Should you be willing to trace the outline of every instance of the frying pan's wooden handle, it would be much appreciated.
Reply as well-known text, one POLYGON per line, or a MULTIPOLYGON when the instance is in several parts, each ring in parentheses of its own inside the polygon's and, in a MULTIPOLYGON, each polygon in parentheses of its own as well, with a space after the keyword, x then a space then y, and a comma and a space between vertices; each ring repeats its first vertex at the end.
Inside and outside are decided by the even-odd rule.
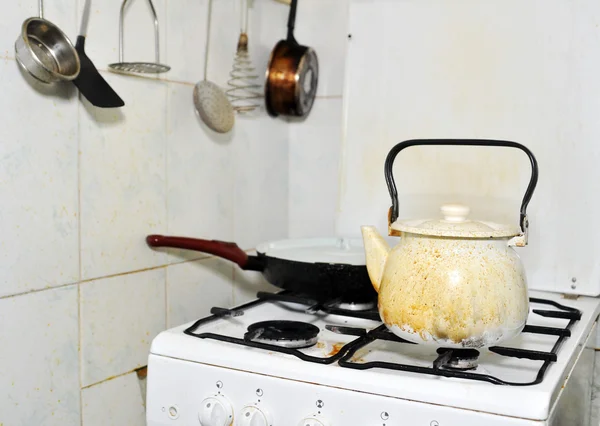
POLYGON ((253 263, 247 253, 242 250, 236 243, 213 240, 208 240, 173 236, 149 235, 146 239, 147 244, 152 247, 168 247, 196 251, 211 254, 231 261, 237 264, 241 269, 250 269, 255 270, 253 263))

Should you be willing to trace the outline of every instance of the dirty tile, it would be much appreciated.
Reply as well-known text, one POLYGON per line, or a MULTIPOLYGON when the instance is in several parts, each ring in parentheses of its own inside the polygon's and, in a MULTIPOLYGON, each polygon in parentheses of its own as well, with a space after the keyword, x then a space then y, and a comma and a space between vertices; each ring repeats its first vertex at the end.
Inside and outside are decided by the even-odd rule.
POLYGON ((146 364, 151 342, 154 337, 165 328, 165 269, 148 271, 98 280, 81 284, 81 322, 82 384, 87 386, 133 370, 146 364))
POLYGON ((594 370, 593 377, 593 381, 591 393, 591 406, 590 425, 595 426, 600 424, 600 352, 595 350, 594 370))
POLYGON ((152 233, 163 232, 166 228, 166 157, 166 106, 167 84, 159 81, 104 74, 107 79, 129 104, 125 109, 96 109, 84 100, 80 109, 81 166, 81 253, 82 279, 89 279, 161 265, 165 258, 164 254, 149 249, 145 242, 145 236, 152 233))
POLYGON ((167 272, 168 327, 174 327, 200 318, 210 314, 210 310, 213 306, 228 308, 233 304, 233 266, 231 262, 217 258, 211 258, 198 261, 169 266, 167 272))
POLYGON ((37 425, 58 426, 79 424, 80 416, 77 287, 73 285, 0 300, 0 345, 3 349, 0 353, 0 363, 7 368, 0 369, 0 425, 37 425))
MULTIPOLYGON (((186 85, 169 83, 169 104, 167 137, 168 227, 168 234, 210 239, 229 240, 233 237, 233 207, 234 167, 232 155, 232 145, 236 142, 229 136, 218 135, 202 125, 191 103, 193 87, 186 85)), ((194 259, 207 256, 196 252, 169 250, 171 260, 194 259)))
POLYGON ((78 259, 77 142, 77 97, 72 87, 51 88, 36 82, 22 72, 14 60, 0 60, 0 112, 3 116, 0 131, 0 195, 3 204, 0 213, 0 230, 3 236, 0 253, 0 296, 14 294, 76 282, 79 276, 78 259))
POLYGON ((145 426, 145 411, 143 403, 143 398, 136 373, 134 372, 90 387, 82 390, 82 412, 83 426, 145 426))

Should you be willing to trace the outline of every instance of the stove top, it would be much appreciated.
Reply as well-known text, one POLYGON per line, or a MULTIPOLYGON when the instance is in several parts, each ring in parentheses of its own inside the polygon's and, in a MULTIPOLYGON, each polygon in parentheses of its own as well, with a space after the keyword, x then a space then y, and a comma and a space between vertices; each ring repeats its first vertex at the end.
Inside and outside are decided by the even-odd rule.
POLYGON ((257 300, 234 309, 213 308, 211 316, 162 333, 153 342, 151 352, 154 354, 294 380, 315 383, 369 393, 526 418, 547 418, 552 403, 584 343, 598 314, 600 301, 594 298, 563 300, 559 294, 530 292, 531 309, 526 328, 520 335, 500 346, 477 350, 436 348, 409 343, 390 333, 381 322, 375 304, 353 305, 332 301, 324 304, 283 292, 277 294, 259 293, 257 300))

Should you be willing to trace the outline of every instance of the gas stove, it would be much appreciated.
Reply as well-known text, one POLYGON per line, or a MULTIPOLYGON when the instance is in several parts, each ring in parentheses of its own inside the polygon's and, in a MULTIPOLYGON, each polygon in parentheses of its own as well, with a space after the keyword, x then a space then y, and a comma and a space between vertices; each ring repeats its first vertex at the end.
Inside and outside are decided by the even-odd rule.
POLYGON ((153 342, 149 359, 149 377, 147 403, 148 426, 170 425, 237 426, 318 426, 421 425, 425 426, 516 425, 587 425, 589 411, 583 401, 589 401, 596 321, 600 308, 600 300, 592 298, 563 299, 559 294, 531 291, 530 315, 523 333, 500 346, 483 349, 438 349, 406 342, 389 332, 379 318, 375 300, 358 304, 335 301, 321 303, 290 293, 258 293, 256 301, 231 309, 214 307, 211 316, 161 333, 153 342))

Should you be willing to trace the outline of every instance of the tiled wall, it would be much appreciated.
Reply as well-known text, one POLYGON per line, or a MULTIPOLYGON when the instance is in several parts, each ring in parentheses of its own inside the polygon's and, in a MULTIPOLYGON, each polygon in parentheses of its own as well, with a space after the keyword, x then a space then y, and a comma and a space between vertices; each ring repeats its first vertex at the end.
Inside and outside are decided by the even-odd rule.
MULTIPOLYGON (((120 76, 106 71, 109 63, 117 61, 119 0, 94 1, 86 51, 127 104, 121 110, 100 110, 81 100, 73 86, 46 87, 32 81, 17 66, 12 48, 23 20, 37 13, 36 1, 7 2, 0 17, 0 230, 3 236, 0 257, 0 425, 144 425, 144 399, 135 370, 145 365, 152 338, 162 329, 196 319, 214 305, 227 306, 245 301, 266 285, 258 274, 243 274, 230 263, 198 254, 147 249, 143 238, 150 233, 167 233, 237 241, 244 249, 251 249, 257 242, 294 236, 332 234, 337 195, 337 169, 339 158, 342 81, 346 39, 347 1, 304 0, 298 14, 297 39, 316 47, 321 59, 320 93, 312 115, 304 123, 270 119, 263 113, 255 117, 238 119, 232 135, 215 135, 197 118, 192 105, 192 85, 203 77, 208 0, 154 0, 161 27, 161 59, 173 69, 157 77, 120 76), (309 165, 323 170, 323 177, 304 172, 309 165)), ((238 36, 239 4, 234 0, 214 0, 208 78, 224 86, 227 80, 238 36)), ((288 7, 271 0, 252 1, 250 36, 252 56, 262 76, 271 47, 284 35, 288 7)), ((149 9, 143 0, 135 0, 127 10, 125 60, 153 60, 153 40, 149 9)), ((46 4, 46 17, 60 26, 74 41, 84 0, 55 0, 46 4)))

